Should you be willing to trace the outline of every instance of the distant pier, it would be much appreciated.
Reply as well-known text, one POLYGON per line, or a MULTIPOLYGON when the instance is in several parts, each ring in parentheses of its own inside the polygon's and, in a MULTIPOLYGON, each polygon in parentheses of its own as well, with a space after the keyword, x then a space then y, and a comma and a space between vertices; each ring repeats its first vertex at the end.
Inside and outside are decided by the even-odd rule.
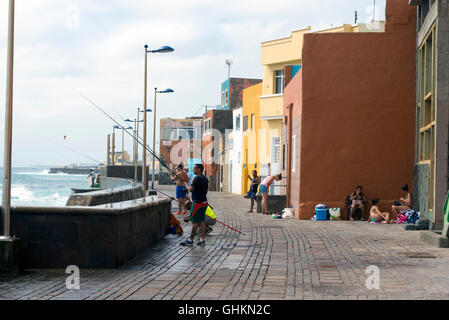
POLYGON ((56 167, 50 168, 49 174, 56 174, 60 173, 69 174, 89 174, 93 168, 95 173, 99 173, 99 169, 97 166, 87 167, 70 167, 66 166, 68 167, 56 167))

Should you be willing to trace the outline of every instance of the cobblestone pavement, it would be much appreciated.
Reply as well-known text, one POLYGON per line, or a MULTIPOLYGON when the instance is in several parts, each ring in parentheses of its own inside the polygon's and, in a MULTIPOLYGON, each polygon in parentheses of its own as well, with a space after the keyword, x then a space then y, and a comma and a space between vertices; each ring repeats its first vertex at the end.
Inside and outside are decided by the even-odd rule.
MULTIPOLYGON (((321 222, 290 220, 275 220, 270 216, 247 213, 249 201, 238 196, 224 193, 209 193, 209 200, 215 209, 218 219, 242 231, 246 236, 240 235, 217 223, 212 233, 206 239, 206 246, 183 247, 179 245, 181 238, 170 236, 120 268, 113 270, 81 270, 81 289, 72 291, 66 289, 65 282, 67 276, 64 270, 29 270, 26 275, 15 277, 0 277, 0 299, 34 300, 39 299, 83 299, 87 300, 106 299, 165 299, 214 299, 305 299, 449 299, 449 279, 447 271, 449 264, 449 250, 431 247, 420 240, 418 232, 406 231, 400 225, 373 225, 366 222, 321 222), (366 288, 366 267, 374 265, 380 269, 380 290, 366 288)), ((190 230, 190 226, 185 226, 186 236, 190 230)))

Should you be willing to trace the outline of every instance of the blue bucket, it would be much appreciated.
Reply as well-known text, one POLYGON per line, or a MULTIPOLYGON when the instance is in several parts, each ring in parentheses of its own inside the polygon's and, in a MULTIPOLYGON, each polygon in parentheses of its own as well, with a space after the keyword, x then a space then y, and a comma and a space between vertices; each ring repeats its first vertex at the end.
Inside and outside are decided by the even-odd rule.
POLYGON ((317 205, 315 208, 316 216, 316 220, 319 221, 324 221, 329 220, 329 214, 328 207, 325 205, 317 205))

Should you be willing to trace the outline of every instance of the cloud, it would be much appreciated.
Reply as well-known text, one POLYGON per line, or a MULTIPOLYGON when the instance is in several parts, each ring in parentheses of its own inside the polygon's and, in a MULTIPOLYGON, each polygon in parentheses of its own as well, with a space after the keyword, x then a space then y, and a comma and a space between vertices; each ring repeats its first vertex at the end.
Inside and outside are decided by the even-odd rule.
MULTIPOLYGON (((215 105, 220 103, 220 86, 228 74, 223 60, 233 59, 232 76, 258 78, 262 76, 260 61, 260 42, 289 35, 292 30, 310 25, 314 27, 342 23, 352 23, 355 9, 359 11, 360 22, 370 19, 367 8, 372 4, 372 0, 323 0, 317 1, 295 0, 281 0, 274 2, 266 0, 233 0, 223 1, 197 0, 182 1, 164 0, 141 1, 117 0, 102 1, 82 0, 28 0, 16 2, 16 18, 13 149, 13 165, 46 164, 61 164, 73 162, 90 162, 81 156, 55 146, 52 142, 68 134, 73 147, 97 159, 105 159, 107 134, 112 132, 112 122, 78 95, 76 91, 82 92, 116 118, 135 117, 137 107, 143 106, 143 83, 144 43, 156 48, 163 45, 172 45, 176 50, 171 54, 149 54, 149 106, 153 105, 153 87, 172 88, 177 92, 158 96, 158 117, 184 117, 193 115, 202 105, 215 105)), ((8 1, 1 1, 0 9, 0 105, 3 105, 5 88, 7 24, 8 1)), ((3 141, 3 130, 0 130, 0 141, 3 141)), ((131 146, 131 140, 126 138, 126 145, 131 146)), ((4 121, 0 111, 0 124, 4 121)))

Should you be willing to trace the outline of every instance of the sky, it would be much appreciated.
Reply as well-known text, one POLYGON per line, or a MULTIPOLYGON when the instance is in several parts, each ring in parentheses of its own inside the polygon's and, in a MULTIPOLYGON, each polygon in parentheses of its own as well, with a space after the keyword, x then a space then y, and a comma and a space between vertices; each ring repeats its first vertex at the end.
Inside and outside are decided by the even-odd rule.
MULTIPOLYGON (((144 44, 154 50, 166 44, 176 49, 173 53, 149 54, 148 106, 152 108, 155 88, 172 88, 176 93, 158 95, 157 118, 199 116, 202 105, 219 105, 221 100, 220 95, 221 84, 227 77, 226 58, 233 61, 231 77, 262 78, 260 42, 288 36, 291 31, 309 26, 316 30, 332 26, 354 23, 354 12, 358 11, 359 22, 370 22, 373 17, 373 0, 225 0, 221 1, 203 0, 107 0, 16 0, 15 33, 13 139, 13 167, 43 165, 67 165, 73 163, 92 163, 91 158, 103 162, 106 158, 107 135, 112 133, 114 123, 102 113, 79 96, 79 92, 93 101, 118 121, 127 118, 136 119, 137 108, 143 106, 144 86, 144 44)), ((3 165, 7 38, 8 32, 8 0, 0 0, 0 166, 3 165)), ((385 20, 385 0, 376 0, 376 20, 385 20)), ((152 114, 148 114, 148 140, 152 141, 152 114)), ((121 151, 121 131, 116 131, 117 149, 121 151)), ((125 150, 131 150, 131 138, 125 135, 125 150)))

